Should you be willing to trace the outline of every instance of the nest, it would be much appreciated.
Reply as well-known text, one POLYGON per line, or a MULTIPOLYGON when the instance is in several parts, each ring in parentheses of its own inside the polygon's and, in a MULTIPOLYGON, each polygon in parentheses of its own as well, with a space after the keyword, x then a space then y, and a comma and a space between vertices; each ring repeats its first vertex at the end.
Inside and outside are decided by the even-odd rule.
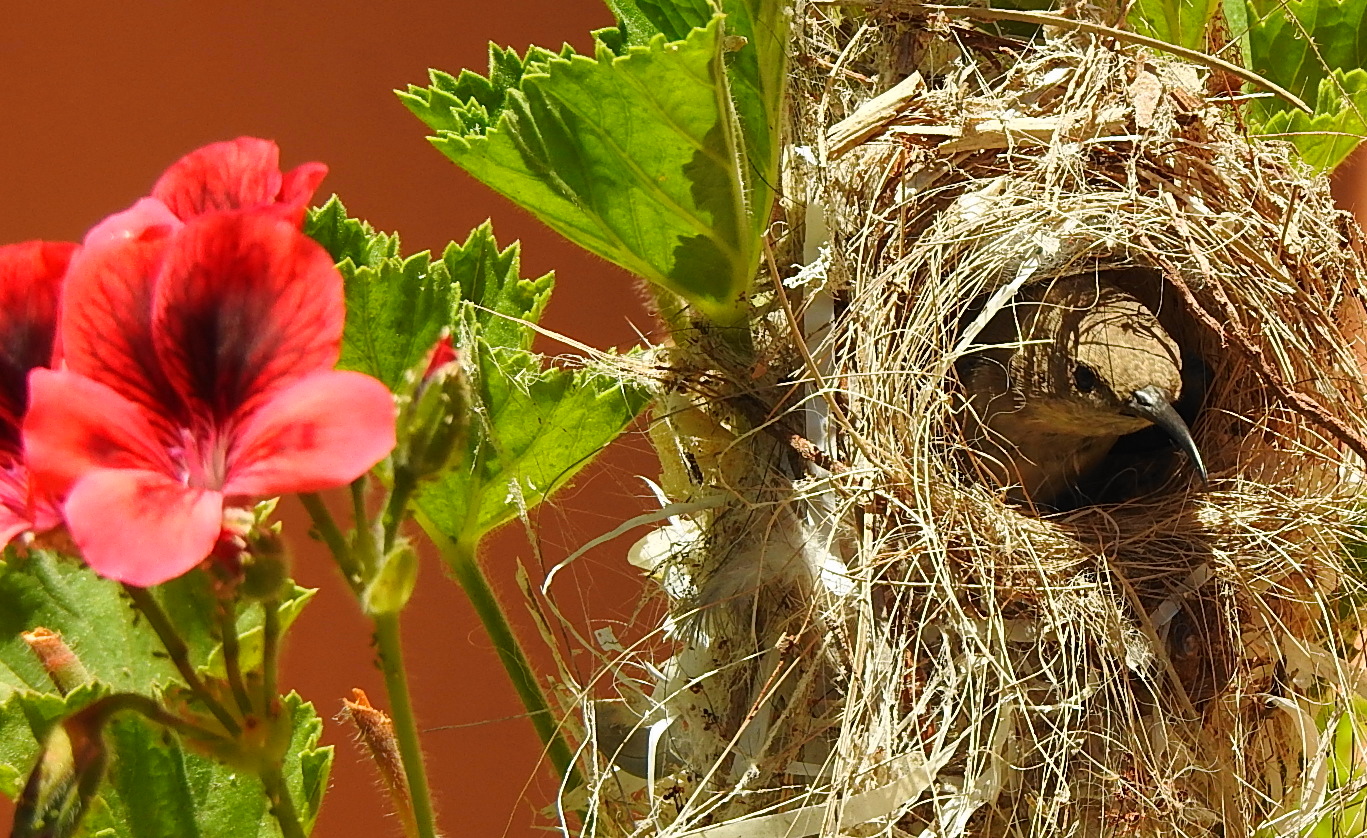
MULTIPOLYGON (((636 549, 669 596, 672 614, 651 652, 637 650, 611 664, 632 711, 598 718, 596 774, 589 786, 599 834, 681 835, 1214 836, 1299 834, 1361 800, 1363 774, 1329 767, 1334 733, 1363 684, 1354 607, 1362 596, 1345 548, 1362 516, 1367 388, 1341 324, 1360 318, 1364 273, 1353 222, 1333 206, 1325 182, 1304 172, 1281 144, 1251 144, 1208 98, 1194 68, 1066 32, 1043 39, 998 76, 977 59, 1007 43, 947 27, 931 38, 923 20, 836 21, 806 7, 798 51, 832 68, 795 85, 798 136, 826 130, 810 169, 795 161, 787 181, 790 198, 806 177, 830 227, 830 251, 786 279, 795 312, 773 295, 754 324, 770 371, 673 390, 655 427, 673 519, 636 549), (1151 306, 1208 375, 1188 418, 1211 475, 1205 486, 1162 441, 1139 433, 1114 455, 1156 462, 1143 481, 1099 501, 1054 511, 1009 501, 966 441, 958 368, 984 321, 1032 284, 1095 271, 1115 278, 1151 306), (793 337, 804 310, 806 351, 793 337), (824 300, 832 316, 813 325, 824 300)), ((802 201, 789 204, 790 254, 801 244, 802 201)), ((675 357, 681 379, 697 384, 699 360, 675 357)))

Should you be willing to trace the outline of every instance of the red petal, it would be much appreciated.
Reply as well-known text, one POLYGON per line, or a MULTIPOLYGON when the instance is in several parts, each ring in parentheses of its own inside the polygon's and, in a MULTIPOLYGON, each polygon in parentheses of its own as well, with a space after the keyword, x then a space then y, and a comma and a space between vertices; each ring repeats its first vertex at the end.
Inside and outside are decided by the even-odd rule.
POLYGON ((315 192, 328 173, 328 166, 319 162, 312 162, 303 164, 284 174, 278 200, 281 204, 299 209, 300 215, 298 221, 302 221, 302 213, 312 201, 315 192))
POLYGON ((14 461, 0 467, 0 551, 15 535, 27 530, 37 533, 49 530, 62 523, 61 513, 57 504, 46 494, 31 493, 28 471, 21 462, 14 461))
POLYGON ((83 243, 87 251, 97 250, 110 245, 117 245, 139 237, 150 228, 159 227, 178 228, 183 224, 162 201, 152 198, 142 198, 126 210, 110 215, 90 229, 85 236, 83 243))
POLYGON ((339 356, 344 314, 342 280, 326 250, 271 212, 244 212, 207 215, 188 223, 173 242, 154 301, 152 334, 167 377, 200 416, 206 411, 220 422, 250 412, 257 400, 303 376, 335 365, 339 356))
POLYGON ((242 137, 234 140, 210 144, 188 154, 169 167, 153 187, 152 196, 164 202, 177 217, 184 221, 212 211, 264 206, 274 203, 281 190, 282 178, 278 163, 278 147, 271 141, 250 137, 242 137))
POLYGON ((158 472, 104 468, 90 473, 75 484, 63 508, 68 528, 88 565, 101 576, 141 587, 159 584, 184 574, 205 558, 215 545, 222 526, 223 496, 215 491, 189 488, 158 472))
POLYGON ((395 409, 392 396, 382 382, 358 372, 329 371, 312 375, 273 395, 234 435, 223 493, 231 497, 260 497, 295 492, 316 491, 349 483, 389 454, 395 443, 395 409))
POLYGON ((23 432, 25 459, 34 492, 60 497, 85 474, 96 469, 149 469, 174 477, 174 466, 167 452, 164 437, 142 409, 109 387, 71 372, 37 369, 30 374, 31 404, 25 419, 23 432))
POLYGON ((459 354, 455 349, 450 335, 443 335, 429 352, 427 367, 421 380, 427 381, 441 368, 458 360, 459 354))
POLYGON ((0 551, 17 535, 33 527, 29 506, 29 497, 27 475, 22 465, 12 463, 5 467, 0 467, 0 551))
POLYGON ((69 243, 33 241, 0 247, 0 451, 18 451, 19 425, 28 401, 27 380, 29 369, 51 365, 54 355, 58 302, 62 281, 77 246, 69 243))
POLYGON ((108 385, 154 414, 177 416, 181 411, 177 394, 165 378, 152 338, 152 301, 172 231, 165 227, 153 227, 120 242, 82 251, 71 263, 64 289, 60 333, 64 361, 70 369, 108 385))
POLYGON ((12 516, 8 510, 0 510, 0 550, 2 550, 17 536, 30 528, 29 522, 25 519, 12 516))

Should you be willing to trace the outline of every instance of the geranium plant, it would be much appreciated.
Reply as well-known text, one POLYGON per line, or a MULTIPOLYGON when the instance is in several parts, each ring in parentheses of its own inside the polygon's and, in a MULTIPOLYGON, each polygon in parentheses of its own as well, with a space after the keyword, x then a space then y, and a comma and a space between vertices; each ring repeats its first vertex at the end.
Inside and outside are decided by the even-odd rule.
POLYGON ((168 167, 147 196, 92 226, 81 244, 30 242, 0 248, 5 324, 3 532, 10 551, 0 582, 0 600, 25 629, 4 649, 12 673, 2 716, 9 792, 18 798, 15 835, 257 833, 249 813, 269 814, 282 836, 306 835, 317 815, 331 759, 311 704, 276 691, 281 636, 312 593, 290 584, 287 537, 272 516, 280 494, 299 494, 374 628, 394 718, 358 699, 349 712, 389 778, 394 809, 413 834, 431 835, 434 822, 402 665, 399 618, 417 577, 417 555, 402 526, 417 515, 477 604, 561 771, 572 769, 539 684, 474 561, 478 539, 563 483, 641 410, 644 389, 602 374, 548 368, 530 351, 533 325, 549 297, 550 278, 521 279, 515 248, 499 249, 485 226, 435 260, 398 255, 397 242, 348 217, 336 199, 310 215, 306 210, 327 168, 314 162, 281 173, 274 142, 245 137, 200 148, 168 167), (341 525, 319 491, 349 487, 352 520, 341 525))
MULTIPOLYGON (((780 188, 842 141, 840 131, 795 137, 784 102, 817 64, 839 75, 841 55, 807 55, 791 34, 814 19, 862 37, 895 17, 939 34, 988 39, 1006 56, 1050 26, 1206 62, 1223 107, 1234 107, 1254 137, 1290 137, 1300 164, 1323 171, 1343 161, 1363 127, 1367 73, 1354 37, 1362 2, 1132 3, 1103 23, 1065 11, 819 2, 786 5, 775 0, 610 0, 619 25, 593 33, 593 52, 492 49, 489 75, 440 73, 400 94, 444 155, 578 245, 642 278, 670 335, 669 348, 552 364, 532 350, 553 279, 521 277, 517 245, 500 247, 487 223, 438 254, 404 255, 398 239, 348 215, 339 198, 315 201, 327 167, 313 162, 282 172, 274 142, 248 136, 207 145, 170 164, 144 197, 92 224, 81 243, 25 242, 0 246, 0 612, 12 634, 0 638, 0 790, 18 801, 13 836, 307 836, 318 816, 333 756, 314 706, 279 683, 279 651, 290 624, 314 594, 290 581, 290 541, 274 512, 278 497, 297 494, 372 630, 387 693, 382 702, 357 692, 345 706, 407 836, 439 835, 403 661, 400 620, 417 580, 417 539, 426 539, 470 598, 542 740, 560 786, 554 820, 565 834, 706 833, 716 812, 764 821, 765 834, 833 834, 859 823, 908 830, 911 802, 931 785, 882 785, 883 763, 858 776, 903 797, 858 820, 834 803, 868 814, 868 789, 801 808, 783 795, 822 787, 828 768, 775 732, 791 710, 771 691, 808 651, 804 631, 845 632, 814 607, 802 627, 740 650, 759 622, 770 577, 846 596, 851 570, 816 549, 804 522, 775 515, 758 528, 743 517, 773 500, 753 487, 775 475, 786 484, 852 474, 847 461, 877 462, 858 433, 831 452, 816 443, 821 421, 844 425, 844 395, 806 343, 838 317, 822 286, 834 263, 815 209, 795 232, 802 196, 780 188), (658 703, 630 710, 548 698, 551 674, 534 671, 480 568, 480 542, 555 493, 657 398, 661 513, 622 525, 663 524, 632 551, 674 607, 663 632, 678 653, 649 675, 658 703), (769 747, 790 781, 754 812, 738 811, 769 747), (765 663, 736 706, 709 705, 708 678, 765 663), (797 432, 786 414, 800 401, 822 420, 797 432), (800 574, 773 563, 783 550, 813 563, 800 574), (565 718, 578 708, 597 720, 596 732, 565 718), (627 787, 620 802, 603 791, 605 775, 627 787), (740 554, 723 572, 698 557, 740 554), (1313 62, 1290 30, 1323 47, 1313 62)), ((865 137, 892 124, 964 142, 963 125, 924 125, 898 111, 925 80, 908 72, 875 118, 839 127, 865 137)), ((970 834, 990 793, 940 778, 940 791, 973 799, 945 834, 970 834)), ((1295 708, 1306 727, 1352 740, 1358 728, 1306 704, 1295 708)), ((1362 778, 1337 748, 1331 783, 1356 807, 1362 778)), ((835 505, 836 489, 812 483, 802 502, 835 505)), ((849 683, 833 678, 813 706, 834 704, 849 683)), ((887 493, 878 504, 915 506, 919 495, 887 493)), ((932 739, 945 729, 929 725, 908 735, 932 739)), ((796 678, 812 690, 827 672, 796 678)))

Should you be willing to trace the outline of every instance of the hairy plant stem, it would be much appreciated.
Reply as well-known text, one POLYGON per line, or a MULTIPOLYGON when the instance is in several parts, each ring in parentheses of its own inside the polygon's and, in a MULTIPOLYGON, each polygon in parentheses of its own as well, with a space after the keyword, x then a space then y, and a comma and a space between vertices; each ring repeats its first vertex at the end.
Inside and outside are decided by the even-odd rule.
POLYGON ((386 553, 393 548, 408 505, 413 496, 418 484, 410 470, 406 468, 396 468, 390 494, 382 519, 384 529, 382 550, 386 553))
POLYGON ((277 677, 280 629, 278 596, 273 596, 264 600, 262 604, 264 618, 263 623, 262 681, 263 707, 269 712, 274 703, 277 687, 277 677))
POLYGON ((365 582, 361 565, 353 555, 347 539, 335 522, 320 495, 316 493, 302 493, 298 496, 309 516, 318 535, 332 554, 348 584, 358 596, 363 589, 365 582))
POLYGON ((270 803, 272 813, 281 829, 283 838, 306 838, 306 834, 301 823, 293 801, 278 765, 272 765, 262 769, 259 775, 270 803))
POLYGON ((435 817, 414 713, 403 658, 399 618, 397 613, 379 615, 374 618, 376 643, 378 648, 381 668, 390 702, 390 712, 409 788, 417 838, 436 838, 435 817))
POLYGON ((371 520, 367 510, 365 496, 368 480, 365 475, 349 484, 353 518, 358 528, 364 526, 371 538, 356 538, 353 542, 354 557, 362 569, 363 577, 367 583, 372 579, 380 565, 383 554, 377 547, 375 534, 377 530, 371 525, 371 520))
POLYGON ((580 785, 580 779, 574 767, 572 751, 559 732, 556 716, 542 690, 533 670, 477 561, 474 541, 451 539, 418 509, 415 518, 440 551, 445 562, 470 600, 545 748, 548 756, 558 775, 570 787, 580 785))
POLYGON ((236 737, 241 731, 240 724, 209 690, 203 681, 195 671, 188 658, 188 648, 161 606, 147 589, 125 584, 124 589, 134 604, 147 620, 161 641, 171 660, 192 692, 203 702, 209 711, 231 736, 236 737))
MULTIPOLYGON (((390 706, 390 712, 411 797, 414 832, 409 838, 436 838, 435 816, 403 659, 399 614, 371 614, 375 628, 375 640, 390 706)), ((361 598, 378 562, 359 559, 318 494, 301 494, 300 498, 309 514, 319 535, 328 547, 357 597, 361 598)), ((362 488, 357 481, 352 484, 351 495, 357 526, 369 529, 362 488)), ((367 542, 366 550, 373 555, 374 545, 367 542)))
POLYGON ((130 693, 114 693, 97 700, 76 715, 83 714, 97 725, 102 726, 116 713, 127 711, 139 713, 150 721, 180 733, 200 737, 209 736, 218 737, 220 733, 204 730, 189 722, 169 713, 152 698, 140 694, 130 693))
POLYGON ((232 600, 222 600, 220 604, 219 625, 225 670, 234 698, 240 711, 244 717, 253 713, 253 704, 248 694, 241 669, 240 652, 237 630, 236 611, 232 600))

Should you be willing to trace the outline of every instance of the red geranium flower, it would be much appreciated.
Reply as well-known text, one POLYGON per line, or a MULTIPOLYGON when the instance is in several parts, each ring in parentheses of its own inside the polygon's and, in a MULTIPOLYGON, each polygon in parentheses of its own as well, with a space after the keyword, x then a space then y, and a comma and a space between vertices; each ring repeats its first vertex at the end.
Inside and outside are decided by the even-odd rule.
POLYGON ((49 529, 61 521, 52 503, 30 498, 28 473, 22 452, 21 425, 29 403, 28 374, 31 369, 51 366, 55 359, 55 339, 61 283, 76 245, 68 243, 33 241, 0 247, 0 550, 23 531, 49 529))
POLYGON ((141 199, 128 209, 110 216, 89 231, 84 242, 88 249, 130 238, 151 227, 164 225, 176 227, 208 212, 241 209, 270 209, 299 225, 317 187, 328 172, 327 166, 318 162, 305 163, 285 174, 279 169, 279 149, 272 141, 251 137, 241 137, 234 140, 215 143, 197 149, 170 166, 156 182, 149 197, 141 199))
POLYGON ((389 453, 395 440, 393 400, 385 386, 367 375, 336 370, 344 317, 342 280, 327 253, 276 211, 210 212, 177 225, 152 226, 87 252, 69 268, 60 324, 66 370, 36 370, 30 378, 31 402, 22 432, 33 484, 63 499, 63 518, 89 566, 102 575, 142 587, 179 576, 208 556, 220 534, 225 506, 253 498, 324 489, 351 482, 389 453))

